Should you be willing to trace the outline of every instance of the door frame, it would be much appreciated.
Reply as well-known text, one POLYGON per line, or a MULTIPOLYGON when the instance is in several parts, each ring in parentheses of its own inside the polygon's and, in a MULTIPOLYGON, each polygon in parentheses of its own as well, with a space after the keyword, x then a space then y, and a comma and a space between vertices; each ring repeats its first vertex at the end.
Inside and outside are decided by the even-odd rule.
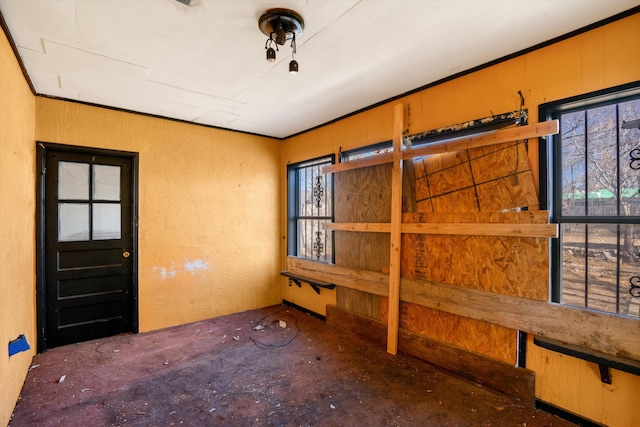
POLYGON ((131 297, 133 301, 131 315, 133 333, 139 333, 138 280, 138 228, 139 182, 139 153, 60 144, 40 141, 36 141, 36 276, 36 313, 37 335, 37 352, 41 353, 47 350, 46 333, 46 317, 47 313, 46 294, 46 263, 45 238, 46 234, 45 201, 46 196, 45 189, 46 155, 48 150, 72 152, 127 158, 131 160, 132 169, 131 186, 132 210, 131 214, 132 234, 132 292, 131 297))

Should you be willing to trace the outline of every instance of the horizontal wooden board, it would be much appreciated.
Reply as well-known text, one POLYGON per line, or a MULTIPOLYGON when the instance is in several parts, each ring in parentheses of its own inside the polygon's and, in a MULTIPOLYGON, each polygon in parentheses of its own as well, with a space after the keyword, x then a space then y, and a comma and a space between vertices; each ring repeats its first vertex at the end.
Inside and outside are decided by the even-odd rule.
POLYGON ((404 159, 420 157, 428 155, 444 153, 481 147, 513 141, 539 137, 549 135, 557 134, 559 130, 559 120, 552 120, 535 124, 494 131, 475 136, 458 138, 411 148, 410 150, 405 150, 403 154, 404 159))
POLYGON ((340 266, 333 264, 328 264, 290 256, 287 259, 287 270, 291 272, 306 275, 327 282, 335 283, 335 284, 381 296, 388 296, 388 285, 389 275, 381 272, 340 266))
POLYGON ((373 166, 389 163, 393 161, 393 152, 387 152, 371 156, 331 165, 322 167, 322 173, 326 174, 329 173, 335 173, 358 169, 373 166))
MULTIPOLYGON (((501 224, 473 223, 402 223, 402 233, 419 234, 452 235, 500 236, 509 237, 540 237, 553 238, 558 237, 558 224, 501 224)), ((390 223, 326 223, 322 225, 327 230, 340 231, 386 233, 390 232, 390 223)))
MULTIPOLYGON (((513 141, 531 138, 535 138, 547 135, 557 134, 559 130, 559 124, 558 120, 552 120, 535 124, 489 132, 480 135, 469 137, 462 137, 411 148, 403 151, 403 160, 411 159, 428 155, 444 153, 497 144, 513 141)), ((388 163, 393 162, 393 153, 391 152, 323 167, 323 173, 334 173, 339 172, 388 163)))
MULTIPOLYGON (((640 361, 640 323, 637 319, 627 318, 585 309, 575 308, 537 300, 497 294, 490 292, 413 279, 401 278, 400 299, 462 316, 485 321, 549 338, 570 344, 633 360, 640 361)), ((288 257, 287 262, 289 271, 298 271, 304 274, 321 280, 387 297, 388 290, 387 286, 388 276, 382 273, 364 270, 346 268, 328 264, 288 257)))

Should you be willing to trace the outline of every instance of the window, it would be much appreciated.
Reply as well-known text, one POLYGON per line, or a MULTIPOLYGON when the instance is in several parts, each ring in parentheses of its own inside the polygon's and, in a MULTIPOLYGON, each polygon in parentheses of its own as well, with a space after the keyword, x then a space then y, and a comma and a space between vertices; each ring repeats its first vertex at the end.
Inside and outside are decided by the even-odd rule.
POLYGON ((553 221, 559 224, 560 237, 552 242, 552 301, 567 305, 591 309, 640 318, 640 130, 640 89, 625 89, 541 106, 541 116, 560 120, 560 133, 549 140, 545 149, 549 154, 549 179, 547 196, 543 186, 541 193, 541 207, 549 202, 553 221))
POLYGON ((326 262, 333 262, 333 232, 323 229, 322 224, 333 221, 333 191, 332 174, 322 174, 322 167, 334 163, 335 156, 331 155, 287 166, 288 168, 288 232, 289 236, 288 247, 288 254, 294 256, 326 262))
POLYGON ((388 153, 393 151, 392 141, 388 141, 355 149, 347 151, 341 153, 341 162, 350 161, 373 156, 380 154, 388 153))
POLYGON ((64 161, 60 161, 58 165, 58 242, 121 239, 121 204, 120 186, 121 166, 116 166, 64 161))

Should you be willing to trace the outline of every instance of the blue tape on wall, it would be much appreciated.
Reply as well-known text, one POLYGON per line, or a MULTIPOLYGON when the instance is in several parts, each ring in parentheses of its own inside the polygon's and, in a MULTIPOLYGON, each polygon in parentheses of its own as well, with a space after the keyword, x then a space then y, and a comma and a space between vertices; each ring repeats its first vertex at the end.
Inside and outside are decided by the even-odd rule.
POLYGON ((9 342, 8 347, 9 356, 12 356, 20 352, 26 351, 30 349, 30 347, 24 335, 20 335, 19 337, 14 340, 9 342))

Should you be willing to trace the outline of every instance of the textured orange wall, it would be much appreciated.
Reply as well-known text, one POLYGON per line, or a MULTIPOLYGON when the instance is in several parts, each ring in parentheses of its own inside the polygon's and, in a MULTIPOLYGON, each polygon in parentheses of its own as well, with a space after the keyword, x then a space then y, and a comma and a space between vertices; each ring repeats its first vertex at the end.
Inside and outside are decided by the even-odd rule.
MULTIPOLYGON (((538 122, 538 104, 565 98, 640 80, 640 55, 632 55, 629 50, 633 40, 640 40, 640 13, 566 40, 424 90, 304 134, 286 140, 283 149, 283 160, 285 164, 337 152, 341 148, 347 150, 392 139, 393 106, 398 103, 405 103, 405 123, 409 123, 409 133, 414 134, 452 124, 518 109, 520 100, 517 91, 522 91, 529 111, 530 123, 538 122)), ((571 360, 565 363, 575 366, 566 370, 558 363, 539 363, 535 366, 539 397, 551 403, 574 411, 599 422, 606 422, 612 425, 630 425, 623 412, 616 410, 614 405, 599 405, 597 411, 587 411, 581 401, 594 393, 601 397, 600 385, 585 381, 570 372, 578 372, 579 361, 571 360)), ((322 297, 285 286, 284 295, 305 307, 317 307, 322 302, 333 303, 330 294, 322 297)), ((630 401, 632 389, 636 396, 640 388, 640 376, 625 377, 625 387, 608 389, 607 399, 630 401)), ((538 178, 538 164, 537 141, 529 140, 529 152, 534 178, 538 178)), ((531 345, 528 351, 528 359, 539 360, 541 349, 531 345)), ((281 251, 287 253, 284 244, 281 251)))
POLYGON ((279 303, 282 291, 279 275, 280 222, 281 212, 280 186, 281 142, 277 140, 198 126, 45 98, 36 98, 36 139, 40 141, 135 152, 139 152, 139 307, 140 331, 146 331, 279 303))
POLYGON ((34 131, 35 116, 34 99, 4 33, 0 30, 0 351, 0 426, 8 423, 32 359, 36 345, 35 298, 35 156, 34 131), (17 338, 21 334, 25 335, 32 350, 8 356, 8 342, 17 338))
POLYGON ((531 337, 528 343, 527 367, 536 372, 535 384, 536 396, 540 399, 568 411, 610 427, 634 427, 638 425, 637 398, 640 393, 640 377, 619 370, 611 369, 611 385, 602 383, 598 365, 594 363, 586 361, 535 346, 531 337))

